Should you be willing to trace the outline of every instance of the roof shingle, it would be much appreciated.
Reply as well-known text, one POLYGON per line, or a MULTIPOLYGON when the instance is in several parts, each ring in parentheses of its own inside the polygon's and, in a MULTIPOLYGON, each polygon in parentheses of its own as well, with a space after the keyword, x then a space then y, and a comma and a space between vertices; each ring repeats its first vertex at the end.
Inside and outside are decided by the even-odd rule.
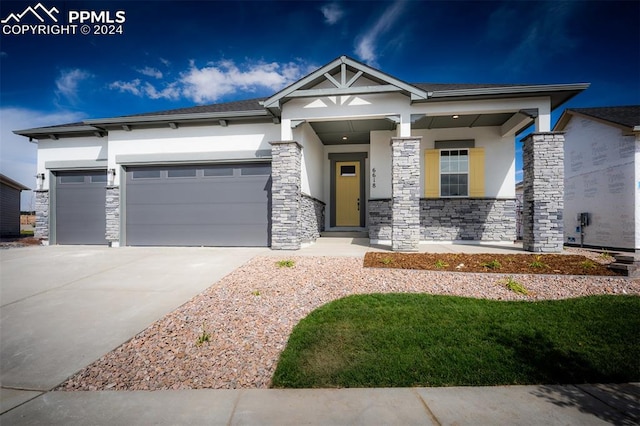
POLYGON ((633 128, 640 125, 640 105, 632 105, 628 106, 599 107, 587 108, 571 108, 567 110, 576 112, 581 114, 608 121, 612 123, 633 128))

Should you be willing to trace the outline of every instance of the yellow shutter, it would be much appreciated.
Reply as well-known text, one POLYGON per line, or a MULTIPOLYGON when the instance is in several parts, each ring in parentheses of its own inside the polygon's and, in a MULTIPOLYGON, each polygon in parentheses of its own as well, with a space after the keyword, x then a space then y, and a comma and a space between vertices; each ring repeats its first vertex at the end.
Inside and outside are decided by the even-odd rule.
POLYGON ((439 198, 439 150, 425 150, 425 197, 430 198, 439 198))
POLYGON ((469 151, 469 197, 484 197, 485 193, 485 155, 484 148, 471 148, 469 151))

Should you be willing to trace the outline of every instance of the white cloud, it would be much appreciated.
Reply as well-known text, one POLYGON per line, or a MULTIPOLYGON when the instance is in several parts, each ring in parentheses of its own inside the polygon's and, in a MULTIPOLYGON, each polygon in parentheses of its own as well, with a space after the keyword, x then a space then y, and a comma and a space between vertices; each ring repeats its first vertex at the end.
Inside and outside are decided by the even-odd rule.
MULTIPOLYGON (((54 112, 45 112, 21 108, 2 107, 0 111, 0 172, 12 179, 30 188, 35 188, 36 160, 36 143, 29 143, 27 138, 14 134, 12 131, 63 123, 77 122, 85 118, 81 113, 64 111, 54 112)), ((22 191, 21 209, 28 210, 33 208, 31 191, 22 191)))
POLYGON ((169 84, 168 86, 158 91, 151 83, 146 82, 143 87, 144 93, 151 99, 163 99, 176 100, 180 98, 180 89, 178 88, 176 83, 169 84))
POLYGON ((69 102, 74 103, 79 99, 78 94, 79 85, 83 81, 93 76, 89 72, 79 69, 73 69, 71 70, 62 70, 60 76, 55 82, 56 88, 55 92, 57 96, 66 98, 69 102))
POLYGON ((0 51, 0 58, 4 58, 8 56, 8 53, 3 51, 0 51))
POLYGON ((168 60, 164 58, 160 57, 159 59, 161 63, 162 63, 167 67, 169 67, 171 64, 172 63, 168 60))
POLYGON ((373 66, 377 66, 377 62, 378 52, 377 54, 379 40, 381 36, 391 29, 393 25, 397 22, 405 7, 405 1, 399 0, 389 6, 371 28, 368 29, 358 40, 355 51, 359 58, 366 63, 373 66))
POLYGON ((158 79, 162 79, 163 77, 163 73, 159 70, 158 69, 146 66, 147 67, 145 67, 141 69, 136 69, 137 72, 144 75, 158 79))
POLYGON ((297 80, 308 71, 308 67, 300 63, 290 62, 285 64, 260 62, 243 64, 239 67, 233 60, 225 60, 214 63, 209 63, 202 67, 198 67, 194 61, 190 62, 188 69, 180 73, 177 80, 160 85, 138 79, 128 81, 117 81, 110 84, 109 89, 153 99, 165 99, 174 100, 184 97, 198 103, 214 102, 228 95, 239 92, 254 92, 262 88, 276 91, 297 80))
POLYGON ((128 92, 139 97, 142 93, 141 88, 140 89, 141 83, 141 79, 135 79, 129 82, 119 81, 114 82, 109 85, 109 88, 113 90, 117 90, 122 93, 128 92))
POLYGON ((325 19, 325 23, 329 25, 333 25, 339 21, 344 15, 344 12, 338 3, 331 3, 321 7, 321 11, 325 19))

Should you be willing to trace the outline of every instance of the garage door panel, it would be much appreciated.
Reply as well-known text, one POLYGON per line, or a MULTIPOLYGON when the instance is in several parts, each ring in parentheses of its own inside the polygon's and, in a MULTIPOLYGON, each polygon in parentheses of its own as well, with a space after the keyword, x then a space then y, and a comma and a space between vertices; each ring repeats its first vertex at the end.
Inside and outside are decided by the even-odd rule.
POLYGON ((229 181, 223 186, 217 185, 203 185, 199 183, 190 185, 180 185, 170 184, 165 186, 159 185, 148 186, 132 189, 128 188, 127 195, 136 204, 180 204, 241 203, 255 200, 266 203, 268 200, 268 192, 263 189, 256 189, 254 185, 241 184, 229 181))
POLYGON ((129 206, 127 212, 127 225, 157 224, 168 226, 189 224, 203 226, 211 224, 213 216, 221 216, 226 218, 225 225, 264 224, 264 218, 268 213, 266 207, 259 203, 249 203, 221 204, 150 204, 129 206), (151 209, 155 210, 155 214, 148 214, 151 209))
POLYGON ((107 244, 105 237, 106 212, 105 208, 106 194, 106 171, 62 171, 56 173, 55 205, 56 217, 56 244, 74 244, 103 245, 107 244))
POLYGON ((225 225, 188 225, 184 224, 167 226, 163 224, 143 224, 139 225, 140 233, 136 241, 136 245, 141 246, 152 246, 159 245, 156 237, 159 233, 164 235, 164 245, 187 246, 212 246, 211 241, 223 240, 233 242, 223 246, 238 246, 242 247, 261 246, 265 246, 268 240, 268 236, 267 232, 262 224, 254 225, 243 225, 246 232, 238 233, 232 227, 225 225))
POLYGON ((221 246, 268 246, 269 240, 270 163, 246 166, 229 164, 221 166, 155 167, 147 169, 138 167, 127 170, 126 207, 126 225, 127 245, 198 245, 221 246), (135 177, 157 177, 135 179, 135 177))

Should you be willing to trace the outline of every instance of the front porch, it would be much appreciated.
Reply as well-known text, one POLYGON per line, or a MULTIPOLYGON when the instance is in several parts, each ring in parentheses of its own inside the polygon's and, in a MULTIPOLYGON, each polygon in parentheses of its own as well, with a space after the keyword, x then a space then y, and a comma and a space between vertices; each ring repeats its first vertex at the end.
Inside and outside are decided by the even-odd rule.
MULTIPOLYGON (((390 244, 372 244, 369 238, 345 236, 335 237, 326 236, 318 238, 313 244, 303 245, 301 249, 296 252, 295 255, 308 256, 332 256, 363 257, 366 252, 393 252, 392 248, 390 244)), ((494 244, 468 243, 457 243, 447 244, 439 243, 419 244, 417 251, 421 253, 454 253, 475 254, 480 253, 503 254, 519 254, 528 253, 523 248, 521 242, 515 243, 494 244)))
POLYGON ((582 90, 582 86, 531 86, 513 87, 425 84, 410 85, 346 57, 341 57, 261 103, 279 120, 281 141, 272 143, 273 196, 271 249, 298 249, 305 243, 314 241, 322 230, 366 230, 373 244, 390 244, 393 251, 418 251, 422 242, 456 242, 511 243, 516 239, 515 136, 533 124, 537 131, 523 140, 524 175, 523 248, 535 252, 558 252, 562 250, 563 182, 563 135, 550 131, 551 110, 582 90))
MULTIPOLYGON (((336 188, 331 178, 329 204, 303 192, 303 145, 294 141, 272 142, 272 249, 284 249, 297 250, 307 243, 315 241, 323 230, 337 231, 346 229, 368 231, 369 243, 375 245, 390 245, 393 251, 420 251, 421 243, 470 243, 509 244, 516 239, 516 208, 515 197, 446 197, 428 198, 422 197, 421 181, 427 172, 420 163, 421 149, 421 137, 401 138, 393 137, 391 141, 391 198, 373 200, 367 186, 372 182, 365 172, 362 177, 363 187, 358 194, 358 216, 362 217, 360 225, 347 228, 335 226, 336 188), (367 198, 362 203, 360 197, 367 198)), ((562 252, 563 177, 562 170, 563 159, 562 135, 557 133, 535 133, 524 139, 524 230, 523 249, 534 252, 562 252)), ((333 161, 343 156, 329 153, 325 160, 333 178, 337 170, 333 161)), ((361 160, 364 170, 368 154, 364 153, 361 160)))

